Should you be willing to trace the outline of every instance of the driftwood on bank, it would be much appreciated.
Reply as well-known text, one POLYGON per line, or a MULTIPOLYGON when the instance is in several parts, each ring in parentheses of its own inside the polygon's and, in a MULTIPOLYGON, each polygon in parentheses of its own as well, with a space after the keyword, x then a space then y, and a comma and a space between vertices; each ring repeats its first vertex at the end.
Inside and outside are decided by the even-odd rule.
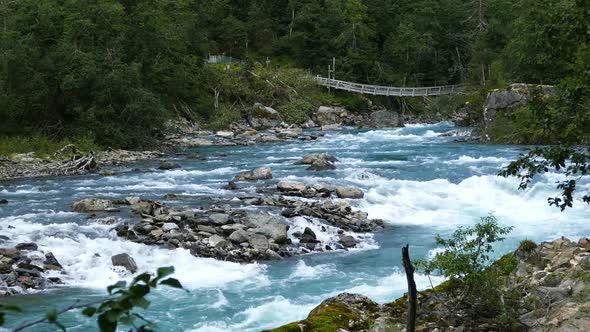
POLYGON ((407 317, 406 332, 414 332, 416 324, 417 296, 417 291, 416 284, 414 278, 414 273, 415 269, 411 262, 409 254, 409 245, 405 245, 407 246, 402 247, 402 259, 404 268, 406 273, 408 288, 408 306, 407 317))

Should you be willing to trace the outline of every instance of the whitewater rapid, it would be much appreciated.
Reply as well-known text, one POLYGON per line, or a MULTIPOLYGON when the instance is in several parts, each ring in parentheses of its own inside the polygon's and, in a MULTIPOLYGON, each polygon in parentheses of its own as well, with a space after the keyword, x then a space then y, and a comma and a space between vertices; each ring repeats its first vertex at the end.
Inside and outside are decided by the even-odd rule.
MULTIPOLYGON (((522 238, 541 241, 563 236, 575 238, 590 234, 587 208, 579 201, 565 213, 547 205, 547 197, 555 194, 555 183, 562 175, 550 173, 540 177, 527 191, 518 191, 518 180, 497 177, 499 170, 524 151, 525 147, 481 145, 452 142, 453 137, 441 137, 441 133, 453 128, 452 124, 416 125, 396 129, 331 132, 318 142, 286 142, 263 146, 208 148, 195 151, 208 158, 204 161, 179 157, 175 160, 183 169, 167 171, 156 170, 157 162, 143 162, 121 168, 115 177, 91 176, 26 180, 0 184, 0 197, 8 200, 10 204, 0 207, 0 234, 11 238, 1 246, 34 241, 41 251, 52 251, 68 273, 59 276, 66 284, 61 288, 11 300, 32 308, 16 320, 23 321, 40 314, 50 305, 64 306, 77 299, 91 299, 103 294, 106 286, 119 280, 133 278, 128 272, 111 266, 110 256, 125 252, 135 259, 141 271, 152 271, 161 266, 175 265, 175 275, 190 292, 167 289, 158 290, 151 298, 153 304, 147 315, 159 322, 161 331, 257 331, 304 318, 311 309, 325 299, 344 291, 364 294, 381 303, 393 300, 404 293, 406 285, 400 262, 400 247, 409 242, 414 258, 427 257, 435 251, 434 234, 447 235, 459 226, 472 225, 481 217, 493 212, 503 225, 516 226, 507 241, 498 247, 498 255, 513 249, 522 238), (70 212, 72 201, 89 197, 115 198, 135 195, 193 209, 231 200, 237 193, 220 189, 235 173, 261 166, 272 166, 275 179, 266 183, 275 183, 280 179, 298 180, 308 184, 321 183, 358 186, 365 191, 365 198, 352 203, 354 207, 386 222, 386 229, 383 233, 363 235, 361 249, 309 255, 277 262, 239 264, 194 257, 185 249, 170 250, 119 240, 108 225, 103 225, 85 215, 70 212), (340 159, 337 170, 317 173, 308 172, 291 163, 305 153, 330 152, 340 159), (163 198, 167 194, 175 194, 176 198, 163 198)), ((322 233, 320 221, 293 218, 290 233, 309 227, 327 242, 337 232, 329 227, 322 233)), ((78 313, 64 317, 74 331, 91 331, 94 326, 83 320, 78 313)), ((417 283, 421 289, 442 280, 417 274, 417 283)), ((242 186, 238 195, 254 194, 262 184, 253 183, 242 186)), ((590 190, 590 182, 583 178, 579 190, 590 190)))

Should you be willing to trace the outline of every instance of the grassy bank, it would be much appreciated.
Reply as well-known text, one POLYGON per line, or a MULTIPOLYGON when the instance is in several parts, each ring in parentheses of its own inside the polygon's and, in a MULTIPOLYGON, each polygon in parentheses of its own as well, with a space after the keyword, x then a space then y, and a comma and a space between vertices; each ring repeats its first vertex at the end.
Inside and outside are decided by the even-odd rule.
POLYGON ((0 156, 11 156, 15 154, 28 153, 33 152, 35 157, 43 158, 51 156, 65 146, 69 144, 74 144, 81 152, 98 151, 102 149, 100 146, 95 143, 92 139, 84 137, 79 138, 56 140, 52 140, 44 136, 36 135, 38 136, 26 137, 0 137, 0 156))

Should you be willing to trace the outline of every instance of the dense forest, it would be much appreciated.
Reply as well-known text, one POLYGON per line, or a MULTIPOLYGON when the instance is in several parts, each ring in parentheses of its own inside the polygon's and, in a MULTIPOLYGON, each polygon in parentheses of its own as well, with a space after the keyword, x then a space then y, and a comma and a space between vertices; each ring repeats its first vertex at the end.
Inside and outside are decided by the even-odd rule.
POLYGON ((51 138, 86 137, 104 146, 143 147, 162 130, 165 120, 171 116, 192 114, 206 120, 215 115, 215 92, 210 88, 213 81, 227 79, 213 66, 206 66, 204 59, 211 54, 222 54, 262 65, 269 59, 271 68, 299 68, 313 74, 325 74, 332 58, 336 58, 337 78, 379 84, 418 86, 452 83, 494 86, 514 82, 562 84, 564 92, 559 103, 559 114, 569 114, 568 121, 587 113, 590 59, 589 34, 590 5, 584 0, 301 0, 90 0, 1 0, 0 6, 0 137, 44 135, 51 138))

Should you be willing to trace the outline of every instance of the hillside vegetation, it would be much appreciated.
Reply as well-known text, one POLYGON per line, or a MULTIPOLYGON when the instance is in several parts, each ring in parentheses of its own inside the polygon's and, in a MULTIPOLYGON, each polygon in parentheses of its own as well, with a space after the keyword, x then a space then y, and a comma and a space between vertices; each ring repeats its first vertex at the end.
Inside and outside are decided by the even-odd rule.
POLYGON ((558 118, 577 126, 582 113, 587 118, 589 52, 588 47, 588 2, 581 0, 481 0, 477 1, 391 0, 260 0, 242 1, 220 0, 207 1, 195 0, 172 1, 122 0, 85 1, 75 0, 21 0, 0 2, 0 119, 0 137, 46 136, 53 141, 77 138, 93 141, 102 146, 137 148, 149 146, 162 134, 166 120, 180 116, 198 119, 219 127, 258 101, 274 103, 294 122, 301 121, 301 112, 305 113, 323 90, 309 86, 296 93, 291 89, 293 82, 281 82, 282 96, 276 96, 276 86, 260 84, 255 75, 261 69, 252 68, 256 62, 268 68, 286 79, 314 74, 325 74, 333 56, 336 60, 337 78, 369 83, 414 86, 466 82, 477 85, 500 85, 504 82, 521 81, 529 83, 560 84, 562 92, 556 105, 558 118), (236 75, 229 75, 215 66, 204 65, 207 54, 223 54, 249 61, 236 75), (300 68, 298 74, 284 75, 294 68, 300 68))

